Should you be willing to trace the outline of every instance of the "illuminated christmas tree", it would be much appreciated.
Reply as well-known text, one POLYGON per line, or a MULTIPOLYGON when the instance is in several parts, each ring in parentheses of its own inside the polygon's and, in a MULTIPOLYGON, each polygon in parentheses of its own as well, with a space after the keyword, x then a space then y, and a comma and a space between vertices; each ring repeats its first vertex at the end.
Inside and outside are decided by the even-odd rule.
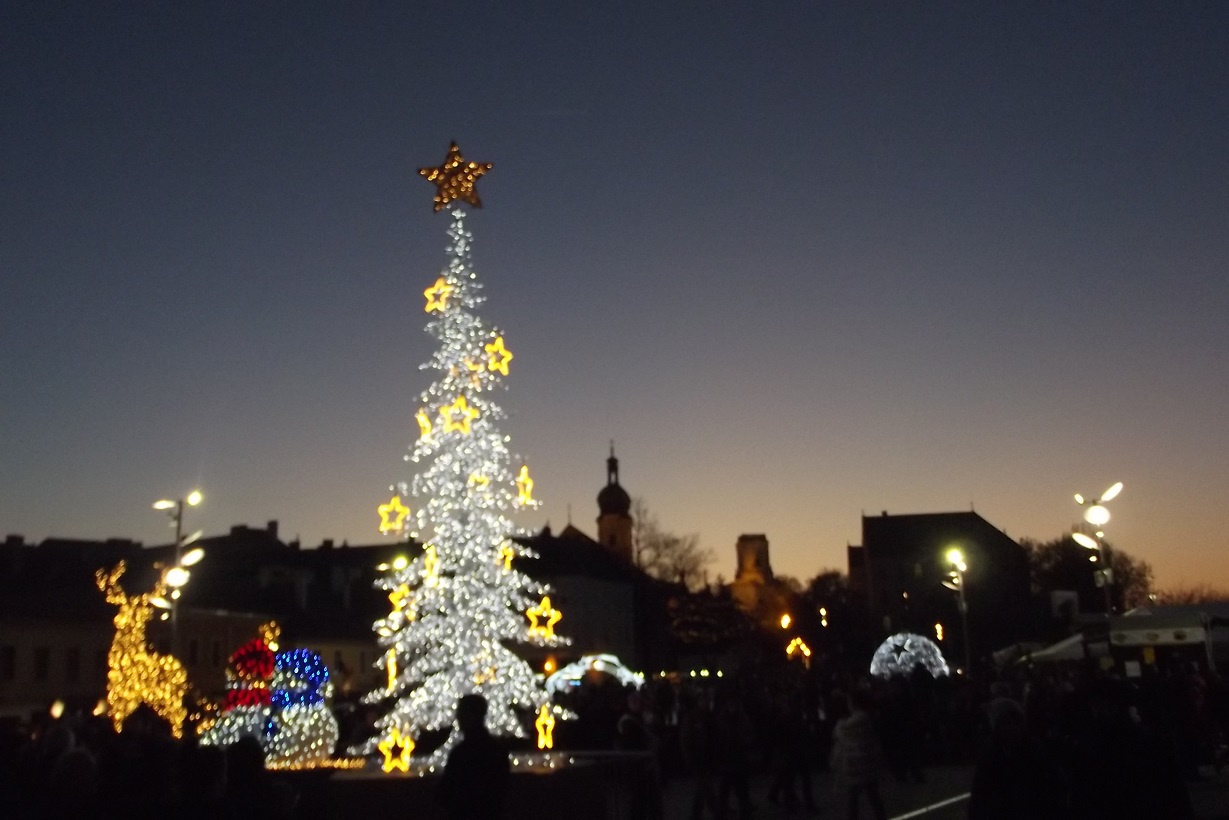
POLYGON ((391 703, 391 709, 376 721, 375 735, 353 752, 384 755, 384 770, 407 770, 412 751, 448 732, 443 744, 412 757, 415 769, 441 764, 459 737, 453 719, 458 698, 476 692, 488 699, 487 726, 493 734, 520 736, 550 698, 531 666, 511 649, 518 643, 552 647, 566 642, 553 634, 560 613, 551 606, 546 590, 514 566, 513 558, 534 556, 511 536, 518 534, 509 515, 535 503, 528 465, 513 460, 498 424, 506 416, 490 395, 503 387, 513 357, 502 334, 484 322, 476 310, 485 301, 470 260, 471 238, 460 203, 481 207, 473 183, 492 166, 465 161, 454 143, 443 165, 419 172, 436 186, 435 211, 445 210, 449 217, 447 266, 424 292, 428 331, 439 347, 423 368, 434 373, 434 381, 422 392, 414 415, 419 433, 406 459, 421 467, 410 482, 399 484, 391 501, 379 507, 381 532, 398 532, 425 545, 419 553, 382 566, 376 585, 388 593, 391 612, 373 625, 385 652, 377 664, 387 685, 368 694, 368 703, 391 703))

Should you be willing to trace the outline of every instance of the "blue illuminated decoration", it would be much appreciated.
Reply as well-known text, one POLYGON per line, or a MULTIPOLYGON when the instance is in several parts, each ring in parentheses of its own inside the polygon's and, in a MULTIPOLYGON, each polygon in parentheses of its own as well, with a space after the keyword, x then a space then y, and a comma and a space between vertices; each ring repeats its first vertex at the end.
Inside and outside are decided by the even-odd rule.
POLYGON ((324 692, 329 680, 329 672, 319 654, 305 649, 296 649, 276 654, 276 666, 275 683, 280 684, 275 687, 272 694, 272 703, 275 707, 284 708, 294 705, 314 705, 324 702, 324 692), (287 675, 291 681, 286 681, 287 675))

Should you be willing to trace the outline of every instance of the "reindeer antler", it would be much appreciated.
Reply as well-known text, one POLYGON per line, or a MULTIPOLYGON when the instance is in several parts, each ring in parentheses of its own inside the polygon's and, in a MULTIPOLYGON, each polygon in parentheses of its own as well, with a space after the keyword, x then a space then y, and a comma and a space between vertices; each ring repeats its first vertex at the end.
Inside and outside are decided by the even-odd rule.
POLYGON ((96 570, 95 577, 98 588, 105 593, 107 602, 118 605, 125 603, 127 598, 122 588, 117 582, 126 570, 126 564, 125 560, 121 560, 109 573, 102 569, 96 570))

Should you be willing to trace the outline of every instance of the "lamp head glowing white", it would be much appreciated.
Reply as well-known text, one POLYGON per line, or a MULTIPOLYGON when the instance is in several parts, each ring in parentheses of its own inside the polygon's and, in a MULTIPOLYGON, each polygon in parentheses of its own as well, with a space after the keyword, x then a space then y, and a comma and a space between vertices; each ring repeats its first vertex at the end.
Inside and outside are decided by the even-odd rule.
POLYGON ((1099 527, 1104 526, 1110 519, 1110 514, 1107 508, 1100 504, 1093 504, 1087 508, 1084 514, 1085 520, 1094 526, 1099 527))
POLYGON ((199 490, 193 490, 188 495, 185 500, 189 506, 197 506, 203 501, 203 493, 199 490))
POLYGON ((1117 482, 1105 491, 1100 498, 1100 502, 1107 502, 1115 498, 1123 489, 1123 482, 1117 482))
POLYGON ((180 560, 180 566, 185 567, 193 566, 198 563, 203 559, 205 552, 203 548, 197 547, 190 550, 183 555, 180 560))
POLYGON ((190 572, 182 567, 176 566, 166 571, 165 576, 165 581, 168 586, 177 589, 185 585, 188 581, 190 577, 190 572))
POLYGON ((1089 536, 1083 533, 1076 532, 1072 534, 1072 539, 1076 541, 1076 543, 1085 548, 1094 550, 1098 550, 1100 546, 1096 540, 1089 536))
POLYGON ((178 505, 175 501, 167 499, 162 499, 157 501, 152 505, 154 510, 163 510, 172 509, 178 505))

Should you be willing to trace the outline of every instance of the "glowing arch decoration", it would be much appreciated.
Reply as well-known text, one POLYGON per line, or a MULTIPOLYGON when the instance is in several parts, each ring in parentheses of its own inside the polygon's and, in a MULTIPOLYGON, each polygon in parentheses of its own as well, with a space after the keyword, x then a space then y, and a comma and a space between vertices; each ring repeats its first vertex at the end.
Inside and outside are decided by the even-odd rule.
POLYGON ((644 674, 627 668, 619 658, 612 654, 584 655, 578 660, 561 668, 546 679, 545 688, 552 696, 566 690, 566 688, 579 682, 590 669, 614 676, 621 684, 633 686, 638 689, 644 685, 644 674))
POLYGON ((949 675, 949 669, 940 649, 935 643, 925 636, 911 633, 898 633, 885 640, 875 652, 870 665, 871 674, 884 678, 911 674, 917 665, 921 664, 932 676, 949 675))

